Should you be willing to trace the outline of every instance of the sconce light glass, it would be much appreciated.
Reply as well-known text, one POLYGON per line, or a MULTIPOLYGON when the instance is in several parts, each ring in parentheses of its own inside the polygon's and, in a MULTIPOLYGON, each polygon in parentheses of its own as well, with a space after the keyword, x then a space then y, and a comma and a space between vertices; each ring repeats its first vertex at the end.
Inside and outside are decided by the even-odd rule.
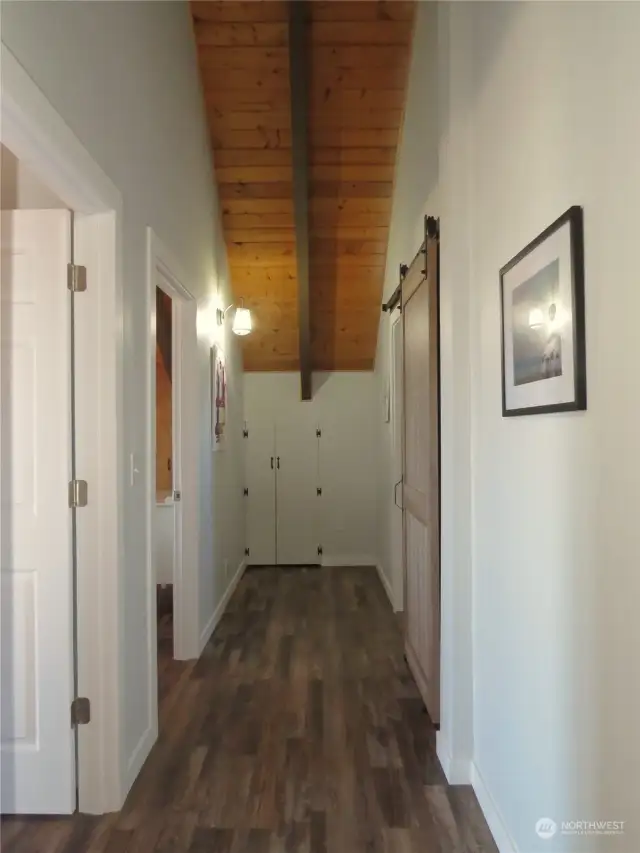
MULTIPOLYGON (((243 301, 241 298, 240 305, 236 308, 231 330, 237 335, 241 336, 248 335, 252 330, 252 320, 250 310, 244 307, 243 301)), ((219 325, 223 325, 225 316, 230 309, 234 308, 233 304, 224 309, 217 309, 217 320, 219 325)))
POLYGON ((241 306, 236 309, 232 327, 232 331, 237 335, 241 336, 248 335, 252 330, 252 320, 250 310, 242 306, 241 306))

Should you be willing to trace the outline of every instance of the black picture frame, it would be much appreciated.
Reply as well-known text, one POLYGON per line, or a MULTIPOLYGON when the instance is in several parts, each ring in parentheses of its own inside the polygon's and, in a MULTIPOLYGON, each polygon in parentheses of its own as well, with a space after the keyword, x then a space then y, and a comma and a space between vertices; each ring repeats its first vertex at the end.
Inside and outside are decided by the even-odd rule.
MULTIPOLYGON (((507 417, 587 410, 587 400, 585 313, 584 237, 583 208, 573 205, 500 269, 501 335, 502 370, 502 416, 507 417), (515 350, 513 325, 506 329, 505 299, 508 293, 504 283, 508 275, 513 277, 517 267, 533 252, 541 247, 568 224, 569 228, 569 247, 567 258, 570 268, 570 313, 572 332, 568 339, 571 345, 573 377, 571 398, 541 404, 523 405, 510 405, 508 390, 513 397, 512 388, 525 383, 538 386, 550 378, 555 378, 562 374, 562 361, 560 360, 559 374, 515 382, 515 350), (510 333, 512 346, 507 346, 507 337, 510 333), (514 382, 510 382, 512 374, 514 382)), ((522 281, 526 286, 534 277, 522 281)), ((561 345, 565 346, 566 340, 561 337, 561 345)), ((549 311, 553 308, 555 317, 555 305, 551 305, 549 311)), ((511 292, 513 301, 514 288, 511 292)))

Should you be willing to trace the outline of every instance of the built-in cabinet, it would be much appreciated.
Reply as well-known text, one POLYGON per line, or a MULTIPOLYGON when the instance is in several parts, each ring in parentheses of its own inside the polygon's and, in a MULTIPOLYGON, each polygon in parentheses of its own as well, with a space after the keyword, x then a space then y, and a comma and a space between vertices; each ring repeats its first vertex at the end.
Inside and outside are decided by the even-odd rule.
POLYGON ((245 559, 253 565, 298 565, 319 563, 326 566, 371 566, 377 563, 377 531, 376 527, 378 471, 376 452, 378 419, 382 417, 374 374, 362 371, 357 373, 314 373, 311 401, 300 400, 300 378, 298 373, 245 373, 243 401, 246 436, 244 440, 246 529, 245 548, 249 551, 245 559))
POLYGON ((246 456, 247 553, 246 560, 249 565, 305 565, 320 563, 322 550, 320 536, 322 508, 321 504, 322 492, 319 469, 321 429, 309 419, 301 418, 285 423, 247 423, 245 428, 246 456))

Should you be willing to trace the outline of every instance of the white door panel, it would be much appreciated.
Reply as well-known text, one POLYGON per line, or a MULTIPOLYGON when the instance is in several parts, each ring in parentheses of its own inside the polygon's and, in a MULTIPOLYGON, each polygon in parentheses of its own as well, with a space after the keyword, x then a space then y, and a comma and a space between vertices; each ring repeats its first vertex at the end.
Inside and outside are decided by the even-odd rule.
POLYGON ((282 565, 296 565, 315 564, 319 562, 317 520, 319 515, 318 504, 320 499, 317 493, 318 479, 318 440, 315 423, 308 417, 297 422, 279 423, 276 428, 277 487, 276 491, 277 509, 277 564, 282 565))
POLYGON ((1 528, 2 660, 1 664, 2 758, 1 808, 4 813, 71 813, 75 804, 74 736, 70 721, 70 707, 73 696, 73 663, 72 532, 67 488, 71 469, 70 415, 71 407, 70 319, 67 265, 70 258, 71 217, 65 210, 2 212, 1 320, 1 459, 2 523, 1 528))
POLYGON ((256 422, 248 425, 248 436, 246 440, 246 484, 248 489, 247 502, 247 539, 249 554, 246 559, 249 565, 276 565, 276 492, 275 469, 275 431, 272 423, 261 424, 256 422))

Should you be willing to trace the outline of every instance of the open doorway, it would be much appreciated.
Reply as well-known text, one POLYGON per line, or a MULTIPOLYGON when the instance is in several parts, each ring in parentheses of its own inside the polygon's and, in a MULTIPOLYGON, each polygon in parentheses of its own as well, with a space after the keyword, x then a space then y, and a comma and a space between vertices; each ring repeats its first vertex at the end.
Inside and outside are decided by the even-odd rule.
POLYGON ((149 684, 149 706, 152 717, 150 730, 155 739, 158 729, 158 714, 164 699, 173 695, 172 688, 182 669, 177 662, 198 657, 197 547, 197 455, 193 440, 194 408, 197 404, 197 375, 196 302, 183 283, 187 279, 175 259, 152 230, 147 229, 148 264, 147 294, 149 319, 147 425, 149 438, 146 457, 148 546, 147 555, 148 654, 152 679, 149 684))
POLYGON ((170 690, 172 682, 172 662, 174 658, 174 571, 175 549, 175 500, 173 479, 174 459, 173 436, 173 401, 173 305, 171 296, 156 284, 155 365, 156 384, 155 403, 155 487, 154 536, 153 548, 156 586, 157 624, 158 695, 160 704, 170 690))

